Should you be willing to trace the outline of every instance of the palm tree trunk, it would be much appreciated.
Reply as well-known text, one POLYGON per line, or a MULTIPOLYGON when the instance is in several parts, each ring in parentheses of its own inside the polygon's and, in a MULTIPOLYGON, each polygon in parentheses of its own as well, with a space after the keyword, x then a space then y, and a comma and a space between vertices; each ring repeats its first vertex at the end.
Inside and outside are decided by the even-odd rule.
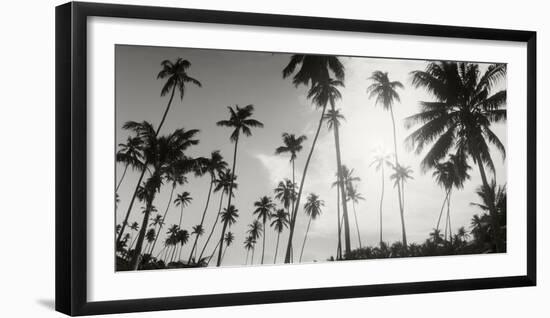
POLYGON ((166 247, 165 245, 157 255, 156 257, 158 260, 164 251, 165 251, 166 247))
POLYGON ((228 245, 226 243, 226 245, 223 252, 222 257, 222 262, 224 258, 227 250, 228 249, 228 245))
POLYGON ((247 249, 247 251, 245 261, 245 265, 248 265, 248 261, 249 251, 251 250, 247 249))
MULTIPOLYGON (((343 184, 340 188, 340 193, 342 200, 342 204, 344 223, 344 235, 345 255, 351 252, 350 234, 348 214, 347 207, 347 203, 345 191, 345 185, 343 184)), ((338 177, 339 181, 343 183, 343 178, 341 158, 341 152, 339 140, 339 129, 338 124, 335 124, 333 128, 335 140, 336 153, 337 167, 338 177)), ((334 98, 330 97, 330 102, 332 111, 336 111, 335 108, 334 98)))
POLYGON ((451 192, 449 195, 449 198, 447 202, 447 219, 449 235, 449 240, 452 246, 452 236, 451 219, 450 213, 451 213, 450 209, 451 199, 451 192))
POLYGON ((136 241, 138 237, 137 235, 132 241, 131 245, 130 245, 128 250, 129 252, 136 241))
MULTIPOLYGON (((403 245, 406 250, 407 247, 407 242, 405 225, 404 216, 404 208, 402 200, 403 199, 401 185, 398 181, 397 185, 398 189, 398 199, 400 211, 401 224, 402 232, 402 237, 403 245)), ((392 121, 393 133, 394 145, 394 149, 395 163, 396 167, 399 166, 398 153, 397 148, 397 144, 396 129, 395 120, 393 112, 393 108, 391 106, 389 107, 392 121)))
POLYGON ((264 218, 263 227, 263 235, 262 250, 261 263, 263 266, 264 261, 265 245, 265 231, 266 221, 264 218))
MULTIPOLYGON (((148 162, 146 161, 143 168, 139 179, 137 183, 128 208, 118 237, 116 241, 116 246, 118 246, 125 228, 135 201, 139 187, 147 170, 147 166, 148 162)), ((157 136, 161 128, 164 123, 166 116, 169 110, 174 96, 175 90, 175 84, 174 86, 170 98, 164 113, 161 121, 155 133, 155 137, 157 136)))
POLYGON ((290 263, 293 237, 294 229, 297 213, 306 176, 309 164, 319 135, 326 109, 326 105, 324 105, 322 111, 321 115, 314 139, 309 153, 305 164, 304 171, 302 175, 300 186, 295 205, 293 214, 291 218, 289 233, 289 237, 287 247, 285 258, 285 263, 290 263))
POLYGON ((251 263, 251 265, 253 265, 254 257, 255 248, 252 248, 251 263))
MULTIPOLYGON (((211 180, 208 193, 206 204, 201 218, 200 226, 201 230, 202 228, 205 218, 209 204, 209 203, 211 196, 212 189, 214 182, 214 178, 211 174, 211 180)), ((197 234, 193 245, 190 254, 189 258, 188 263, 190 263, 194 252, 197 246, 199 235, 197 234)))
POLYGON ((170 206, 172 202, 173 194, 176 187, 176 183, 174 182, 172 187, 168 202, 162 219, 160 224, 159 222, 159 228, 156 234, 155 239, 150 250, 150 254, 152 254, 154 250, 156 244, 160 234, 170 206))
POLYGON ((217 243, 211 254, 207 263, 207 265, 208 265, 214 256, 215 253, 220 245, 220 243, 218 240, 217 243))
POLYGON ((277 254, 278 254, 278 250, 280 235, 281 232, 278 232, 276 244, 276 246, 274 258, 274 264, 276 264, 277 254))
POLYGON ((358 238, 359 244, 359 248, 362 248, 360 233, 358 222, 358 220, 355 207, 355 203, 354 202, 352 203, 354 215, 356 226, 358 238))
POLYGON ((221 194, 219 206, 218 213, 217 213, 215 221, 213 225, 210 233, 202 249, 198 259, 199 260, 201 259, 205 251, 214 232, 218 222, 220 214, 221 214, 221 208, 223 200, 223 189, 221 194))
POLYGON ((152 207, 152 202, 154 197, 147 203, 147 207, 145 211, 141 227, 136 245, 131 262, 131 267, 134 270, 138 270, 139 264, 140 264, 141 252, 145 236, 149 218, 152 207))
MULTIPOLYGON (((498 215, 495 204, 494 205, 494 200, 490 200, 489 205, 489 209, 491 217, 491 221, 494 231, 494 236, 496 252, 498 253, 503 250, 501 244, 501 234, 500 223, 498 219, 498 215)), ((482 180, 483 185, 488 191, 490 188, 481 159, 481 155, 477 154, 476 159, 482 180)))
POLYGON ((342 255, 341 234, 341 221, 340 210, 340 194, 339 183, 338 180, 336 185, 337 199, 337 232, 338 236, 337 243, 337 260, 341 260, 342 259, 342 255))
POLYGON ((118 183, 115 189, 115 193, 119 191, 118 190, 122 182, 123 181, 127 171, 129 164, 126 164, 122 175, 121 178, 118 183))
MULTIPOLYGON (((239 135, 237 134, 235 141, 234 154, 233 158, 233 162, 231 174, 231 179, 229 193, 227 209, 228 211, 231 205, 232 195, 232 194, 235 171, 238 145, 239 135)), ((220 241, 220 246, 218 255, 217 266, 219 267, 221 264, 222 258, 223 243, 226 227, 227 229, 227 222, 224 222, 224 227, 223 225, 220 241)))
POLYGON ((310 227, 312 219, 311 217, 310 217, 304 238, 304 239, 301 250, 299 261, 299 263, 301 263, 304 249, 306 242, 310 227))
POLYGON ((436 228, 434 229, 439 230, 440 222, 444 209, 446 203, 448 199, 449 194, 449 190, 447 190, 441 208, 437 223, 436 228))
POLYGON ((180 245, 180 248, 178 256, 178 261, 182 260, 181 259, 181 256, 183 248, 183 245, 180 245))
POLYGON ((379 217, 380 237, 379 241, 381 245, 383 241, 383 202, 385 186, 384 173, 384 163, 382 163, 381 170, 382 182, 381 193, 379 209, 379 217))

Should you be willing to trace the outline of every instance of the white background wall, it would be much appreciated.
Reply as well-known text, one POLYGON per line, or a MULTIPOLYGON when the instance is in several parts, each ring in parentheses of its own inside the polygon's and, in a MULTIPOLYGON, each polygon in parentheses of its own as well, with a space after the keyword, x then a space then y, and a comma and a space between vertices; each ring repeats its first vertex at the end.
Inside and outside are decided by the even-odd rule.
MULTIPOLYGON (((1 48, 0 53, 0 315, 4 317, 59 317, 63 315, 53 311, 54 297, 54 7, 63 1, 26 0, 5 2, 0 19, 1 48)), ((174 317, 183 315, 206 317, 278 317, 303 315, 319 317, 334 317, 344 313, 368 317, 420 316, 471 317, 516 317, 528 314, 535 317, 543 317, 550 312, 548 304, 550 285, 548 266, 548 249, 544 247, 550 243, 550 235, 542 232, 549 219, 547 214, 548 204, 542 199, 549 191, 541 180, 550 178, 548 166, 543 163, 549 160, 548 144, 543 141, 545 136, 550 136, 550 126, 543 121, 550 118, 546 106, 549 101, 550 95, 545 88, 549 87, 550 25, 547 18, 549 10, 544 1, 494 1, 464 0, 448 2, 424 0, 364 1, 341 0, 332 2, 288 0, 266 1, 243 0, 141 1, 110 1, 119 3, 150 4, 181 7, 364 19, 534 30, 538 31, 538 162, 538 199, 539 287, 386 297, 194 310, 121 315, 116 317, 174 317)))

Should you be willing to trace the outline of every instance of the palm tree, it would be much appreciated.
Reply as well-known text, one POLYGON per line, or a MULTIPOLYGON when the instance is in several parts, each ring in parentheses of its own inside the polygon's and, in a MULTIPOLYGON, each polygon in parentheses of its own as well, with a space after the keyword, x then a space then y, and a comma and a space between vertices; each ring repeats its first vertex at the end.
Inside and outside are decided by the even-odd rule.
MULTIPOLYGON (((344 86, 342 82, 331 80, 333 79, 328 79, 327 81, 319 82, 316 87, 312 88, 317 90, 316 94, 317 102, 325 105, 330 104, 331 108, 325 117, 329 130, 332 130, 334 134, 336 154, 337 172, 340 178, 338 179, 345 181, 343 166, 341 160, 341 153, 339 132, 340 122, 345 119, 335 107, 335 103, 337 99, 341 99, 341 94, 337 87, 344 86)), ((346 198, 346 190, 345 186, 340 186, 340 191, 343 215, 344 229, 344 233, 345 253, 349 253, 351 250, 350 236, 349 223, 346 198)))
MULTIPOLYGON (((302 136, 297 137, 293 134, 284 133, 282 134, 283 144, 285 145, 276 148, 275 153, 277 154, 290 153, 290 160, 292 168, 292 184, 294 185, 296 184, 295 179, 295 161, 297 157, 297 153, 303 149, 302 143, 308 138, 304 135, 300 135, 302 136)), ((294 211, 295 197, 292 197, 292 211, 294 211)))
MULTIPOLYGON (((251 128, 261 128, 264 126, 260 121, 250 118, 252 116, 254 109, 253 105, 248 105, 241 109, 237 104, 235 108, 229 107, 228 108, 230 115, 229 120, 222 120, 217 122, 217 126, 233 128, 233 130, 230 136, 230 140, 235 143, 233 159, 233 164, 231 172, 234 178, 236 165, 238 144, 239 138, 241 133, 247 136, 252 136, 251 128)), ((223 239, 225 232, 225 226, 224 226, 220 240, 220 245, 217 266, 220 266, 223 247, 223 239)), ((230 192, 228 198, 227 210, 231 206, 232 192, 232 187, 230 187, 230 192)))
POLYGON ((168 230, 166 234, 168 236, 165 242, 165 245, 167 245, 168 249, 165 256, 166 256, 166 263, 172 262, 172 261, 174 257, 177 246, 178 241, 177 236, 179 230, 180 230, 178 226, 174 223, 168 230), (171 253, 170 255, 170 251, 171 249, 171 253))
MULTIPOLYGON (((196 236, 196 238, 198 238, 198 237, 203 235, 204 233, 204 228, 199 224, 192 227, 192 231, 191 234, 196 236)), ((188 263, 191 263, 191 261, 193 258, 194 253, 193 255, 194 250, 192 249, 189 256, 188 263)), ((195 263, 199 261, 200 260, 195 259, 195 263)), ((196 241, 197 239, 195 239, 195 240, 196 241)), ((196 255, 195 256, 196 258, 196 255)))
MULTIPOLYGON (((132 231, 138 232, 139 230, 139 224, 138 222, 134 222, 130 225, 129 229, 132 231)), ((137 238, 137 235, 132 241, 129 247, 128 246, 128 250, 131 250, 137 238)))
POLYGON ((146 251, 147 249, 147 247, 155 240, 156 234, 155 228, 150 228, 147 232, 145 237, 147 242, 147 244, 145 248, 146 251))
POLYGON ((190 204, 193 199, 190 195, 190 193, 186 191, 185 191, 180 194, 179 193, 174 201, 175 206, 177 206, 181 207, 180 210, 180 216, 178 226, 181 227, 183 215, 183 209, 190 204))
POLYGON ((252 213, 257 216, 258 220, 261 220, 262 224, 262 232, 263 230, 262 237, 263 235, 262 242, 262 249, 261 264, 265 263, 264 262, 265 246, 265 236, 266 223, 271 217, 272 211, 277 207, 271 198, 267 196, 262 196, 258 201, 254 202, 254 207, 256 208, 252 213))
POLYGON ((381 171, 381 192, 379 210, 379 228, 380 226, 379 234, 380 236, 379 241, 381 245, 383 241, 383 204, 385 184, 384 167, 386 166, 391 167, 391 155, 380 152, 374 156, 373 162, 371 162, 370 166, 375 165, 376 171, 381 171))
POLYGON ((182 260, 181 259, 181 255, 183 247, 188 241, 189 237, 189 234, 187 230, 178 229, 176 236, 177 242, 178 243, 180 244, 180 248, 178 256, 178 261, 182 260))
POLYGON ((284 208, 290 213, 291 204, 296 197, 296 186, 292 182, 292 181, 288 179, 284 179, 284 180, 279 182, 276 188, 274 190, 276 200, 277 199, 282 203, 284 208))
MULTIPOLYGON (((236 182, 236 177, 228 170, 223 170, 218 173, 218 178, 216 181, 216 185, 214 189, 215 193, 221 191, 218 211, 216 215, 216 218, 213 224, 209 235, 202 249, 198 259, 201 260, 204 253, 217 226, 219 218, 222 212, 222 206, 224 195, 228 195, 230 192, 234 197, 234 192, 229 190, 231 188, 235 190, 239 187, 236 182)), ((219 243, 215 246, 219 246, 219 243)))
MULTIPOLYGON (((405 196, 404 187, 405 182, 409 179, 413 179, 414 178, 410 175, 414 172, 413 171, 410 167, 411 166, 404 166, 400 165, 396 166, 392 166, 394 173, 390 175, 390 180, 394 180, 394 187, 399 187, 400 185, 402 190, 401 197, 401 201, 404 205, 405 201, 404 200, 405 196)), ((403 231, 405 226, 404 222, 403 221, 402 223, 403 231)))
POLYGON ((230 231, 228 231, 225 236, 224 240, 226 244, 224 251, 222 255, 222 261, 224 257, 228 247, 232 244, 235 238, 234 234, 230 231))
POLYGON ((275 228, 275 230, 277 233, 277 238, 274 259, 274 265, 276 262, 277 256, 279 243, 280 235, 284 228, 289 226, 289 217, 288 219, 289 214, 283 209, 278 209, 271 217, 273 220, 270 225, 270 226, 275 228))
POLYGON ((245 264, 246 266, 248 263, 248 258, 250 250, 253 250, 256 243, 256 241, 250 236, 248 236, 243 243, 245 248, 247 251, 246 255, 245 264))
POLYGON ((309 217, 309 219, 304 238, 300 255, 299 262, 301 262, 305 245, 309 231, 312 220, 314 220, 319 217, 322 211, 321 209, 324 205, 324 201, 319 199, 318 194, 310 193, 304 205, 304 210, 305 214, 309 217))
POLYGON ((191 165, 192 160, 184 155, 184 151, 191 146, 198 144, 199 140, 193 139, 199 130, 190 130, 178 129, 166 136, 156 137, 152 125, 146 122, 141 123, 131 122, 127 122, 124 129, 131 129, 137 132, 140 137, 144 140, 144 149, 145 161, 150 166, 151 176, 144 184, 146 208, 144 215, 143 221, 136 246, 136 252, 130 265, 136 270, 138 269, 140 256, 154 199, 162 184, 163 175, 172 170, 175 166, 183 175, 191 165))
MULTIPOLYGON (((218 268, 221 264, 222 258, 223 241, 225 234, 226 229, 235 223, 238 217, 238 210, 234 207, 236 206, 232 205, 222 211, 221 217, 221 221, 223 225, 222 230, 219 249, 217 264, 218 268)), ((230 195, 229 198, 231 197, 230 195)))
MULTIPOLYGON (((421 112, 406 119, 406 126, 410 127, 419 123, 423 125, 408 136, 407 140, 415 149, 416 153, 420 153, 427 145, 432 144, 431 148, 426 154, 422 162, 424 168, 432 167, 454 149, 470 157, 479 169, 484 187, 490 187, 485 171, 485 166, 494 173, 494 166, 488 145, 493 144, 505 159, 505 147, 490 127, 492 123, 502 122, 506 120, 506 89, 495 89, 496 85, 506 76, 506 64, 492 64, 482 72, 479 65, 474 63, 442 61, 429 63, 424 71, 412 71, 412 84, 416 87, 423 87, 434 97, 435 101, 421 101, 421 112)), ((500 227, 495 206, 491 203, 490 210, 495 231, 494 239, 497 251, 502 251, 502 244, 500 227)))
POLYGON ((255 248, 255 244, 262 234, 263 232, 263 228, 262 223, 258 220, 254 220, 250 225, 249 223, 249 228, 247 232, 249 235, 254 241, 254 246, 252 250, 252 253, 251 264, 253 264, 255 248))
POLYGON ((360 200, 365 200, 361 193, 359 193, 356 186, 351 185, 347 190, 348 200, 350 200, 352 203, 354 215, 356 226, 358 238, 359 246, 359 248, 362 248, 360 233, 359 227, 358 224, 358 220, 356 212, 355 205, 359 203, 360 200))
POLYGON ((124 164, 124 168, 123 173, 120 179, 115 188, 115 192, 117 192, 126 174, 128 167, 131 167, 135 169, 142 169, 143 167, 142 140, 137 137, 128 137, 126 143, 121 143, 118 145, 120 149, 116 155, 116 161, 124 164))
POLYGON ((337 57, 324 55, 304 55, 296 54, 291 57, 288 65, 283 70, 283 78, 286 78, 293 74, 299 65, 300 68, 293 77, 293 82, 296 87, 302 84, 306 86, 310 85, 307 98, 311 98, 315 105, 322 109, 321 114, 317 128, 303 171, 297 197, 294 204, 294 210, 291 216, 290 225, 289 238, 285 258, 286 263, 291 262, 292 242, 296 218, 301 196, 309 165, 323 121, 325 114, 327 103, 322 101, 324 96, 320 91, 319 83, 323 83, 332 82, 333 84, 340 83, 344 80, 345 74, 344 66, 337 57), (337 80, 330 80, 332 75, 337 80))
MULTIPOLYGON (((161 92, 161 97, 166 95, 171 90, 170 98, 164 112, 161 120, 156 130, 152 129, 152 124, 151 127, 152 131, 147 131, 146 134, 156 138, 159 134, 170 108, 177 88, 180 95, 180 100, 182 100, 185 92, 186 84, 191 83, 201 87, 201 83, 187 74, 187 70, 191 66, 190 62, 179 57, 175 62, 165 60, 161 62, 162 70, 157 74, 157 79, 162 79, 166 78, 166 82, 163 86, 161 92)), ((137 193, 137 191, 142 182, 149 163, 145 157, 144 164, 126 213, 124 222, 127 222, 133 206, 137 193)), ((120 240, 121 236, 124 231, 124 224, 117 241, 117 245, 120 240)), ((138 133, 138 137, 143 140, 142 132, 136 131, 138 133)))
POLYGON ((453 187, 460 189, 462 188, 465 181, 470 178, 469 174, 467 172, 470 167, 467 163, 463 154, 458 154, 454 155, 450 155, 448 161, 436 163, 434 169, 433 176, 436 181, 445 191, 445 195, 437 223, 436 229, 439 229, 440 222, 446 202, 447 204, 447 217, 444 235, 446 241, 447 238, 447 226, 450 228, 449 232, 452 232, 450 225, 450 204, 451 194, 453 187))
POLYGON ((506 227, 506 208, 507 196, 506 185, 500 186, 497 187, 496 181, 493 179, 488 187, 482 185, 475 191, 481 200, 481 203, 470 203, 470 204, 479 208, 486 213, 481 218, 480 229, 492 238, 492 242, 496 252, 505 250, 506 237, 500 237, 501 242, 496 241, 495 237, 500 229, 495 228, 495 223, 504 228, 506 227), (495 206, 496 211, 491 213, 491 207, 495 206), (494 216, 498 218, 498 221, 493 220, 494 216), (501 250, 497 250, 497 246, 501 246, 501 250), (490 227, 485 224, 482 223, 490 223, 490 227), (487 220, 490 222, 482 222, 487 220))
MULTIPOLYGON (((203 226, 205 218, 208 208, 210 200, 213 187, 216 182, 216 179, 219 173, 227 169, 227 162, 224 161, 222 156, 218 150, 212 152, 210 158, 205 158, 202 162, 200 166, 201 172, 210 174, 210 183, 206 202, 205 207, 203 211, 200 223, 201 229, 203 226)), ((192 257, 193 253, 197 247, 199 236, 197 235, 193 244, 188 262, 190 262, 192 257)))
MULTIPOLYGON (((369 94, 369 98, 376 98, 375 105, 381 104, 384 109, 390 111, 392 123, 394 147, 394 166, 399 167, 397 143, 397 136, 393 106, 395 102, 400 102, 400 98, 397 89, 405 89, 402 83, 398 81, 391 81, 388 76, 388 72, 374 71, 369 79, 374 82, 367 88, 367 93, 369 94)), ((398 197, 402 229, 402 238, 403 246, 407 247, 407 241, 405 228, 404 211, 404 205, 402 193, 405 190, 401 188, 401 184, 397 183, 398 197)))
POLYGON ((288 64, 283 70, 283 78, 286 78, 295 73, 292 82, 297 88, 300 84, 307 86, 311 84, 311 88, 318 83, 327 79, 332 75, 337 79, 343 81, 345 76, 345 70, 343 65, 336 56, 322 55, 307 55, 296 54, 292 55, 288 64), (295 74, 296 68, 300 65, 300 68, 295 74))

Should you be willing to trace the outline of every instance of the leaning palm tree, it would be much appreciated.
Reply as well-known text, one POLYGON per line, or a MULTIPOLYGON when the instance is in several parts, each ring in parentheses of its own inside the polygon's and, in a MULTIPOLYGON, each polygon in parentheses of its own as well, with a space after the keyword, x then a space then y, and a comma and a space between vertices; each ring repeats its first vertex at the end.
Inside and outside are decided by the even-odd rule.
MULTIPOLYGON (((195 235, 197 239, 200 235, 201 237, 204 233, 204 228, 199 224, 194 226, 193 225, 191 235, 195 235)), ((192 263, 191 262, 193 259, 193 255, 196 257, 197 256, 192 253, 194 253, 194 250, 192 249, 189 256, 188 263, 192 263)), ((195 263, 196 263, 200 260, 195 259, 195 263)), ((196 238, 195 241, 197 240, 196 238)))
POLYGON ((193 139, 199 130, 190 130, 178 129, 166 136, 156 137, 150 124, 146 123, 127 122, 125 127, 139 131, 145 128, 146 134, 142 137, 146 140, 144 150, 146 161, 150 165, 151 176, 145 184, 144 188, 146 192, 145 198, 146 208, 133 259, 131 263, 132 268, 137 270, 140 262, 141 253, 149 219, 153 205, 153 201, 162 184, 163 176, 174 167, 186 173, 185 169, 192 166, 188 163, 194 161, 183 154, 191 146, 198 144, 199 140, 193 139))
POLYGON ((307 215, 309 219, 305 234, 304 239, 302 246, 300 255, 299 262, 301 262, 307 238, 312 220, 314 220, 319 217, 322 211, 322 207, 324 206, 324 201, 319 199, 318 194, 310 193, 306 200, 306 202, 304 205, 304 211, 306 215, 307 215))
POLYGON ((126 143, 121 143, 118 145, 120 149, 116 155, 116 161, 124 164, 124 169, 121 177, 115 188, 115 192, 118 192, 118 190, 123 181, 129 167, 136 169, 142 169, 143 167, 142 140, 137 137, 128 137, 126 143))
MULTIPOLYGON (((201 172, 209 174, 210 178, 210 183, 206 202, 205 207, 202 214, 201 220, 199 224, 201 228, 203 227, 210 200, 213 187, 215 185, 218 174, 226 169, 227 169, 227 162, 225 162, 219 150, 217 150, 212 152, 210 158, 206 158, 202 160, 200 166, 201 172)), ((193 244, 188 262, 190 262, 192 257, 193 253, 197 247, 199 236, 197 235, 193 244)))
MULTIPOLYGON (((285 145, 276 148, 275 153, 277 154, 290 153, 290 161, 292 169, 292 184, 294 185, 296 184, 295 179, 295 161, 297 157, 297 153, 303 149, 302 143, 308 138, 304 135, 300 135, 302 136, 297 137, 293 134, 284 133, 282 134, 283 144, 285 145)), ((292 200, 292 211, 294 211, 295 196, 292 200)))
MULTIPOLYGON (((383 109, 389 111, 391 116, 393 132, 394 150, 394 166, 398 168, 399 164, 397 142, 397 135, 393 107, 396 102, 400 102, 400 97, 396 89, 405 89, 402 83, 398 81, 392 81, 390 80, 387 72, 374 71, 369 79, 373 82, 367 89, 367 93, 369 94, 369 98, 376 98, 375 105, 380 104, 382 105, 383 109)), ((400 214, 402 229, 402 243, 405 248, 407 245, 407 241, 405 228, 404 211, 404 204, 402 198, 402 192, 404 192, 399 182, 397 185, 398 195, 398 199, 400 214)))
POLYGON ((254 207, 256 208, 252 213, 257 216, 258 220, 261 220, 262 226, 262 249, 261 264, 265 263, 264 262, 265 246, 265 241, 266 237, 265 233, 266 227, 266 223, 271 217, 272 211, 275 211, 276 206, 272 199, 267 196, 262 196, 258 201, 254 202, 254 207))
MULTIPOLYGON (((409 128, 417 124, 423 125, 408 136, 407 140, 415 149, 416 153, 421 153, 428 145, 433 144, 421 162, 424 169, 432 167, 454 149, 470 157, 479 169, 483 186, 489 188, 489 182, 485 171, 486 167, 494 173, 494 165, 489 148, 489 144, 493 144, 505 159, 505 148, 499 138, 491 129, 491 124, 506 121, 506 102, 507 90, 498 86, 501 80, 506 77, 506 64, 491 64, 482 72, 479 65, 475 63, 442 61, 429 63, 424 71, 412 71, 412 84, 416 87, 423 87, 434 97, 435 101, 421 101, 421 112, 406 119, 406 126, 409 128)), ((495 231, 494 239, 497 251, 502 251, 501 232, 496 207, 491 204, 490 210, 495 231)))
MULTIPOLYGON (((218 172, 218 178, 216 181, 216 185, 214 189, 214 193, 221 192, 220 197, 219 205, 217 214, 213 224, 209 235, 199 255, 198 259, 201 260, 206 249, 216 228, 220 216, 222 212, 222 206, 224 195, 229 195, 230 192, 234 197, 234 191, 230 191, 231 188, 235 191, 238 187, 236 181, 236 177, 228 169, 218 172)), ((219 243, 215 246, 219 246, 219 243)))
POLYGON ((370 166, 376 165, 375 166, 376 171, 381 171, 381 192, 379 208, 379 243, 382 244, 383 240, 383 204, 385 184, 385 178, 384 167, 386 166, 391 167, 391 155, 380 152, 374 156, 374 160, 371 162, 370 166))
POLYGON ((322 96, 319 91, 319 83, 324 83, 332 81, 334 83, 342 83, 345 76, 344 66, 336 56, 320 55, 302 55, 296 54, 291 57, 289 64, 283 69, 283 78, 287 78, 293 74, 293 82, 295 86, 303 85, 307 86, 310 85, 307 98, 311 99, 316 106, 321 109, 321 114, 315 135, 309 152, 306 161, 301 178, 298 194, 294 204, 294 210, 291 217, 290 222, 289 238, 285 258, 286 263, 291 262, 292 242, 297 212, 310 161, 315 148, 326 110, 327 104, 322 102, 322 96), (336 81, 329 78, 334 77, 336 81), (300 69, 296 71, 298 65, 300 69))
MULTIPOLYGON (((236 209, 234 205, 232 205, 222 211, 221 217, 221 221, 223 225, 222 230, 221 237, 219 245, 219 251, 222 251, 223 247, 223 242, 225 234, 226 229, 232 225, 237 221, 238 215, 238 210, 236 209)), ((217 264, 218 268, 221 264, 222 258, 221 260, 222 254, 222 252, 219 252, 218 257, 217 264)))
POLYGON ((225 246, 224 251, 222 255, 222 261, 225 256, 225 254, 228 248, 233 242, 235 238, 234 234, 230 231, 228 231, 225 236, 224 240, 226 245, 225 246))
POLYGON ((250 236, 248 236, 243 243, 245 248, 247 252, 246 254, 245 265, 249 264, 248 263, 248 258, 250 250, 253 250, 256 243, 256 241, 250 236))
POLYGON ((176 236, 177 243, 179 243, 180 244, 178 258, 177 260, 180 261, 181 259, 181 254, 183 249, 183 245, 184 245, 188 242, 189 238, 189 234, 187 230, 178 229, 176 236))
MULTIPOLYGON (((236 165, 238 144, 241 133, 248 137, 252 135, 251 128, 262 128, 264 124, 255 119, 249 118, 252 116, 254 109, 253 105, 248 105, 241 109, 237 104, 235 108, 229 107, 228 108, 231 117, 227 120, 222 120, 217 122, 217 126, 233 128, 233 130, 230 136, 230 140, 235 143, 233 158, 233 164, 231 172, 234 178, 236 165)), ((223 247, 223 240, 225 229, 225 225, 220 240, 220 245, 218 253, 218 261, 217 266, 220 266, 223 247)), ((232 187, 230 187, 230 192, 228 198, 227 210, 231 206, 232 192, 232 187)))
POLYGON ((254 220, 250 225, 249 223, 249 228, 247 232, 250 238, 251 237, 254 241, 254 246, 252 250, 251 264, 253 264, 254 259, 255 245, 255 244, 262 234, 263 232, 263 228, 262 223, 258 220, 254 220))
POLYGON ((362 248, 360 232, 359 228, 357 215, 355 206, 362 200, 365 200, 361 193, 359 193, 356 186, 351 185, 347 190, 348 200, 352 202, 353 209, 356 226, 358 238, 359 246, 359 248, 362 248))
POLYGON ((274 265, 276 262, 278 250, 279 245, 280 235, 284 229, 284 228, 289 226, 289 216, 287 212, 283 209, 278 209, 271 217, 273 221, 271 222, 270 226, 274 228, 277 233, 277 238, 274 259, 274 265))
MULTIPOLYGON (((178 57, 175 62, 165 60, 161 62, 162 70, 157 74, 157 79, 167 79, 161 90, 161 97, 166 95, 171 91, 170 97, 167 105, 165 109, 161 120, 155 131, 153 128, 152 132, 147 132, 147 134, 157 137, 164 123, 172 103, 176 89, 179 90, 180 100, 183 100, 187 83, 191 83, 200 87, 202 86, 200 82, 187 74, 187 71, 192 64, 188 61, 178 57)), ((133 207, 137 193, 137 191, 141 184, 145 175, 149 163, 146 157, 144 163, 142 170, 131 199, 125 216, 125 223, 128 219, 133 207)), ((124 225, 117 240, 117 245, 124 230, 124 225)), ((143 141, 143 139, 138 131, 138 135, 143 141)))

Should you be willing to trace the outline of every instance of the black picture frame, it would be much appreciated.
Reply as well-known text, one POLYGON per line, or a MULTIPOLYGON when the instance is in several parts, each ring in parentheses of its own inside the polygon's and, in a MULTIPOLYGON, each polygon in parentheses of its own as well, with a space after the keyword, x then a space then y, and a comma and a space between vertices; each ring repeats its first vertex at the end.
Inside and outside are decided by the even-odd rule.
POLYGON ((536 286, 536 32, 511 30, 371 21, 204 10, 175 8, 71 2, 56 7, 56 227, 56 310, 69 315, 84 315, 164 310, 316 300, 468 290, 526 286, 536 286), (522 42, 527 44, 527 251, 527 275, 520 276, 356 286, 222 294, 92 302, 87 302, 87 257, 86 253, 87 239, 86 203, 87 183, 87 129, 86 125, 87 75, 86 71, 87 33, 87 18, 92 16, 194 22, 344 31, 405 35, 522 42))

